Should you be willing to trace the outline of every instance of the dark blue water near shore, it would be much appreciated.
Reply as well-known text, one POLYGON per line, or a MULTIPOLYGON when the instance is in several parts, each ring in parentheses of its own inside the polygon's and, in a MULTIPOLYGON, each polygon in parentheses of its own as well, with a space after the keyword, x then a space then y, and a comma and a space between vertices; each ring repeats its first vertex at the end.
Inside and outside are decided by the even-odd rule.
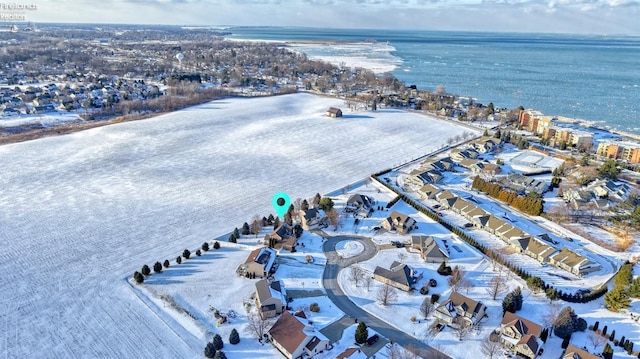
MULTIPOLYGON (((449 93, 477 98, 482 103, 493 102, 496 106, 513 108, 520 105, 539 110, 549 115, 570 117, 596 121, 600 125, 640 134, 640 37, 629 37, 541 34, 370 30, 356 29, 326 29, 271 27, 235 27, 229 29, 235 38, 274 40, 348 41, 353 42, 372 40, 388 44, 394 48, 389 57, 397 66, 391 73, 405 82, 426 89, 433 89, 441 83, 449 93)), ((338 49, 334 56, 341 56, 338 49)))

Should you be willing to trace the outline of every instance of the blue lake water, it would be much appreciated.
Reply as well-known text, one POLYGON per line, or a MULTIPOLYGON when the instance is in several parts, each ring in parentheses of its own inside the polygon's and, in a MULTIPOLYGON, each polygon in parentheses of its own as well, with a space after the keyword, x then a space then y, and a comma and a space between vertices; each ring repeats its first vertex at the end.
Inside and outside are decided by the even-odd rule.
POLYGON ((356 57, 391 66, 393 75, 409 85, 414 84, 423 89, 433 89, 441 83, 449 93, 476 98, 483 103, 493 102, 496 107, 514 108, 520 105, 538 110, 550 116, 563 116, 593 121, 602 126, 608 126, 624 131, 640 134, 640 38, 557 34, 542 34, 371 30, 361 29, 325 29, 282 27, 231 27, 232 37, 241 39, 337 41, 360 42, 371 40, 378 41, 368 49, 362 46, 322 45, 305 47, 304 52, 311 56, 356 57), (385 45, 382 52, 380 45, 385 45))

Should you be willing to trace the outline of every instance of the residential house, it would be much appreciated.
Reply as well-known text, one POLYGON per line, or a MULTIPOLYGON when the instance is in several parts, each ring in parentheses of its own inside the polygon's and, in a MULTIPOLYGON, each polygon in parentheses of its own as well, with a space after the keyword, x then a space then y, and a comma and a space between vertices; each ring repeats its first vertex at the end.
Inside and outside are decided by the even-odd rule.
POLYGON ((527 237, 529 240, 525 248, 523 253, 537 260, 542 263, 547 262, 550 256, 556 251, 554 247, 552 247, 533 238, 527 237))
POLYGON ((594 195, 600 198, 607 198, 613 200, 622 202, 622 201, 626 200, 631 190, 630 186, 625 183, 618 184, 610 180, 600 179, 602 180, 597 180, 588 186, 588 189, 590 189, 594 195))
POLYGON ((411 231, 415 226, 416 222, 413 218, 409 216, 396 211, 393 211, 390 216, 383 220, 381 224, 382 228, 386 229, 390 231, 395 230, 399 234, 404 235, 411 231))
POLYGON ((272 281, 270 282, 266 279, 261 279, 255 283, 256 291, 256 305, 262 318, 265 319, 274 317, 277 315, 282 313, 286 308, 287 303, 286 296, 286 290, 282 281, 272 281))
POLYGON ((486 315, 486 306, 480 302, 476 301, 456 292, 452 292, 448 299, 441 303, 436 309, 434 315, 439 321, 447 325, 459 325, 462 320, 466 321, 468 324, 475 325, 486 315))
POLYGON ((482 173, 486 174, 493 175, 497 174, 501 172, 501 168, 498 165, 487 162, 475 161, 475 163, 471 164, 467 167, 470 170, 474 173, 482 173))
POLYGON ((504 316, 500 326, 500 341, 508 348, 513 351, 519 356, 529 359, 534 359, 536 358, 543 343, 540 337, 542 330, 542 326, 517 315, 507 311, 504 316))
POLYGON ((365 195, 359 194, 352 194, 348 199, 345 205, 345 211, 348 212, 354 213, 363 217, 367 217, 375 202, 371 197, 365 195))
POLYGON ((436 263, 440 263, 448 259, 449 259, 449 250, 441 245, 433 236, 426 236, 421 235, 417 236, 411 236, 411 248, 418 251, 421 257, 425 262, 436 263))
POLYGON ((322 352, 327 349, 329 345, 329 341, 325 336, 315 329, 302 310, 292 314, 288 311, 284 311, 268 332, 268 336, 273 345, 288 359, 299 358, 306 356, 311 357, 322 352))
POLYGON ((602 357, 598 355, 593 354, 583 349, 578 348, 571 344, 569 344, 564 353, 561 359, 601 359, 602 357))
POLYGON ((390 269, 388 269, 377 266, 374 271, 374 279, 375 279, 383 283, 407 292, 411 290, 415 280, 413 275, 413 271, 408 265, 395 261, 391 265, 390 269))
POLYGON ((238 267, 236 272, 241 276, 250 275, 254 275, 258 277, 264 278, 275 272, 275 261, 277 256, 274 249, 267 247, 261 247, 252 251, 247 258, 247 260, 238 267))
POLYGON ((441 172, 433 168, 426 168, 422 167, 414 170, 413 169, 405 179, 405 182, 418 186, 422 186, 428 183, 438 183, 443 177, 441 172))
POLYGON ((424 198, 431 199, 435 198, 435 196, 440 190, 438 187, 430 183, 423 185, 418 191, 419 194, 424 198))
POLYGON ((281 248, 293 252, 297 241, 295 234, 292 227, 285 223, 283 223, 275 229, 272 233, 265 235, 264 244, 270 247, 275 248, 281 248))
POLYGON ((333 118, 342 117, 343 115, 341 109, 333 107, 331 107, 327 110, 326 115, 333 118))
POLYGON ((485 225, 484 224, 484 229, 493 234, 497 234, 500 229, 501 228, 506 225, 510 227, 511 226, 501 219, 493 215, 490 215, 485 225))
POLYGON ((306 210, 300 210, 298 213, 299 220, 301 225, 304 230, 308 230, 313 228, 317 228, 321 224, 324 217, 322 210, 315 208, 309 208, 306 210))
POLYGON ((576 275, 581 276, 588 273, 599 270, 601 266, 578 254, 565 247, 563 247, 560 251, 549 258, 550 263, 559 267, 576 275))
POLYGON ((470 147, 471 148, 461 149, 453 149, 450 156, 452 160, 457 161, 455 162, 460 162, 466 159, 476 159, 479 155, 479 154, 474 148, 470 147))

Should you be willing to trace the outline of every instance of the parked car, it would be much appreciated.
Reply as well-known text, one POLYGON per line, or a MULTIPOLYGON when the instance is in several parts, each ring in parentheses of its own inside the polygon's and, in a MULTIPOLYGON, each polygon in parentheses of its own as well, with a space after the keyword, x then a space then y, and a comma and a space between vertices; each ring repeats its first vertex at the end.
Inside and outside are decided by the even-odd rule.
POLYGON ((440 206, 441 205, 437 204, 432 207, 436 209, 440 208, 440 206))
POLYGON ((438 211, 437 214, 438 216, 442 217, 442 212, 438 211))
POLYGON ((464 224, 464 227, 467 228, 473 227, 473 224, 469 222, 468 222, 464 224))
POLYGON ((375 334, 367 339, 367 345, 370 346, 376 343, 379 339, 379 335, 375 334))

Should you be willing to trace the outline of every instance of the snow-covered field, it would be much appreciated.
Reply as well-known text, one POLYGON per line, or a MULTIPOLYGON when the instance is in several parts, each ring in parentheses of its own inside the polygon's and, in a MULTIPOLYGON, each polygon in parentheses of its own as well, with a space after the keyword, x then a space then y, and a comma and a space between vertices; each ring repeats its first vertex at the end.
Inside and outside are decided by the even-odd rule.
POLYGON ((38 124, 44 127, 70 122, 79 121, 84 121, 78 115, 77 113, 62 111, 55 111, 42 114, 22 114, 18 116, 4 117, 0 117, 0 127, 12 127, 33 124, 38 124))
MULTIPOLYGON (((193 251, 201 244, 249 221, 254 214, 267 215, 272 212, 271 197, 275 191, 287 191, 293 199, 324 193, 442 147, 448 138, 470 130, 421 115, 392 110, 356 113, 346 112, 342 119, 331 119, 323 115, 329 106, 342 107, 343 101, 305 94, 267 98, 221 100, 147 120, 107 126, 68 135, 0 146, 0 207, 0 283, 3 294, 0 298, 0 324, 4 334, 0 339, 0 356, 7 358, 145 357, 180 358, 201 356, 205 342, 197 335, 203 331, 195 327, 186 334, 167 322, 128 281, 133 272, 156 261, 173 260, 187 247, 193 251)), ((225 260, 205 268, 213 277, 233 270, 225 260)), ((210 289, 210 296, 226 296, 226 287, 210 289)), ((189 269, 184 266, 173 280, 180 283, 189 269)))

